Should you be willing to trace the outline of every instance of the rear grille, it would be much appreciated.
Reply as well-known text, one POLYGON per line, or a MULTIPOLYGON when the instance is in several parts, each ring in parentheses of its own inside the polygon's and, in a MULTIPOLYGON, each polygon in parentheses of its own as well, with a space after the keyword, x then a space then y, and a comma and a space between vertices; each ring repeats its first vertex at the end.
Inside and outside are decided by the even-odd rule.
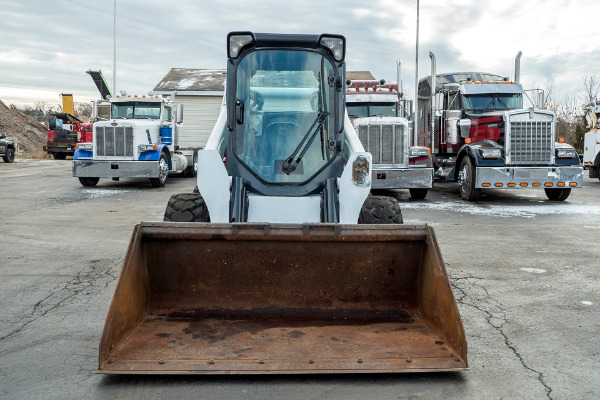
POLYGON ((553 163, 554 141, 552 126, 552 121, 510 121, 510 132, 508 158, 509 164, 524 164, 528 165, 541 164, 549 164, 553 163))
POLYGON ((358 126, 358 132, 359 138, 365 150, 372 154, 372 160, 373 164, 405 164, 405 149, 406 145, 405 140, 405 129, 404 125, 394 125, 390 124, 382 125, 376 125, 362 124, 358 126))
POLYGON ((133 127, 96 127, 96 136, 95 136, 97 156, 132 157, 133 155, 133 127))

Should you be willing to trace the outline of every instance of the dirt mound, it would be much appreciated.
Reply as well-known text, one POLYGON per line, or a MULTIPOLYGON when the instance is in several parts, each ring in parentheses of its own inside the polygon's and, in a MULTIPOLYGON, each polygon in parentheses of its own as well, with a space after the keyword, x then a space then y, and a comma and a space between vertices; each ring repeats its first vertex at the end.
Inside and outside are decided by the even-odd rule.
POLYGON ((9 108, 0 100, 0 134, 3 133, 10 137, 14 137, 18 138, 19 144, 19 152, 24 155, 35 155, 43 152, 42 147, 46 144, 47 138, 47 128, 42 124, 31 117, 23 113, 18 110, 9 108))

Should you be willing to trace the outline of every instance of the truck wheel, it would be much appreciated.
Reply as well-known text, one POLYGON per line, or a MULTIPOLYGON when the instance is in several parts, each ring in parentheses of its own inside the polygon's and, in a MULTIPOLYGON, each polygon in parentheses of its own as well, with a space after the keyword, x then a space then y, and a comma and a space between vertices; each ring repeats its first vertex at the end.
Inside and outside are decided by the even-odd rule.
POLYGON ((59 160, 65 160, 67 156, 67 154, 65 153, 54 153, 53 155, 54 159, 59 160))
POLYGON ((7 163, 12 163, 14 160, 14 149, 10 148, 7 148, 4 156, 3 157, 4 162, 7 163))
POLYGON ((562 201, 566 200, 569 196, 571 192, 571 188, 555 189, 545 188, 545 192, 549 200, 558 201, 562 201))
POLYGON ((459 173, 459 178, 460 192, 461 198, 467 201, 474 201, 480 199, 481 195, 481 189, 475 188, 475 169, 472 161, 469 156, 465 156, 461 162, 459 173))
POLYGON ((166 183, 169 171, 168 163, 166 155, 163 153, 161 153, 159 164, 159 178, 150 178, 150 181, 153 187, 157 188, 158 187, 164 187, 166 183))
POLYGON ((411 199, 417 200, 424 199, 426 196, 428 192, 428 189, 409 189, 411 199))
POLYGON ((182 193, 178 194, 172 195, 168 202, 164 216, 164 221, 177 222, 210 222, 210 216, 206 205, 201 195, 199 194, 182 193))
POLYGON ((365 201, 360 212, 358 223, 361 224, 403 224, 403 219, 402 214, 398 202, 395 198, 388 196, 373 196, 369 195, 365 201))
POLYGON ((96 186, 96 185, 99 181, 99 178, 93 177, 79 177, 79 180, 82 185, 91 187, 96 186))
POLYGON ((197 169, 198 159, 197 150, 194 150, 193 161, 191 166, 188 166, 184 172, 184 176, 187 177, 196 177, 197 175, 197 169))

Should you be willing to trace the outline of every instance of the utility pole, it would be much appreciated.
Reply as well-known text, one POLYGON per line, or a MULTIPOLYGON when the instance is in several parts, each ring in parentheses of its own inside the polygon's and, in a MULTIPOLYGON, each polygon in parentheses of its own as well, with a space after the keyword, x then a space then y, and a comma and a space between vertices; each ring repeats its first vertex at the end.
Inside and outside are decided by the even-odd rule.
POLYGON ((413 141, 412 145, 416 146, 418 143, 418 123, 419 119, 418 100, 418 70, 419 48, 419 0, 417 0, 416 28, 416 46, 415 69, 415 107, 414 122, 413 141))
POLYGON ((114 32, 113 55, 113 89, 112 91, 113 95, 116 95, 116 42, 116 0, 114 0, 114 32))

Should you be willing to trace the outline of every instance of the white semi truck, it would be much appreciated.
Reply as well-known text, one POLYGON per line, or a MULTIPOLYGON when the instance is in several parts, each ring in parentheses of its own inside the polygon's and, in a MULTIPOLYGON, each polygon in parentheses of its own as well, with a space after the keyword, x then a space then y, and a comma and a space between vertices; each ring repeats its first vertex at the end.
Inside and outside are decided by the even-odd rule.
POLYGON ((600 115, 600 105, 594 103, 586 107, 586 112, 585 116, 587 123, 587 128, 590 130, 585 134, 584 139, 583 165, 589 169, 589 178, 596 178, 600 179, 600 133, 598 129, 598 118, 600 115))
POLYGON ((170 173, 181 173, 187 176, 195 176, 194 162, 200 143, 197 147, 189 146, 181 149, 178 142, 178 128, 183 124, 183 104, 174 101, 173 96, 165 98, 150 94, 146 96, 129 95, 123 92, 110 100, 110 119, 95 122, 93 128, 93 143, 79 143, 73 159, 73 176, 78 177, 83 186, 95 186, 101 177, 116 180, 123 178, 149 178, 153 187, 163 187, 170 173))
MULTIPOLYGON (((347 80, 346 85, 346 105, 350 119, 365 150, 371 153, 373 158, 373 167, 371 172, 373 189, 408 189, 412 199, 424 199, 433 184, 433 164, 430 149, 424 146, 411 145, 410 138, 409 119, 412 113, 412 103, 403 98, 403 94, 396 82, 387 82, 383 80, 347 80)), ((400 73, 400 62, 397 66, 398 82, 401 82, 400 73)))

